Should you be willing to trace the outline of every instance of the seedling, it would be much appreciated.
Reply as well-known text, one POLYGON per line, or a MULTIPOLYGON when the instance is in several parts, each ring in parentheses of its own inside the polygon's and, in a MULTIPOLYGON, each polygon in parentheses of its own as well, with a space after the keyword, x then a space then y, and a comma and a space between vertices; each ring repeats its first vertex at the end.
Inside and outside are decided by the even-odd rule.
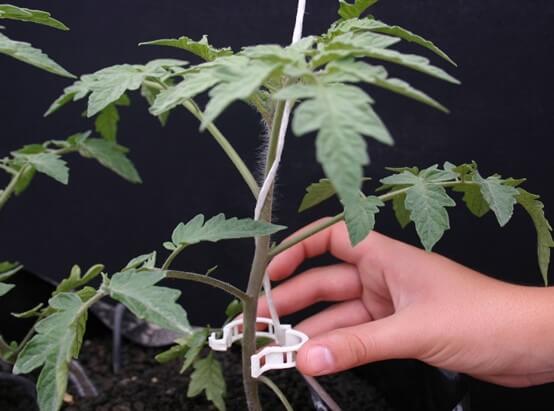
MULTIPOLYGON (((522 206, 529 214, 537 230, 539 267, 546 284, 553 238, 539 198, 520 187, 524 181, 495 175, 484 178, 475 163, 456 165, 447 162, 422 169, 411 167, 390 169, 392 175, 381 180, 382 186, 373 194, 363 193, 364 168, 369 162, 364 136, 390 145, 394 140, 374 109, 375 101, 370 95, 374 87, 382 88, 428 105, 443 112, 448 110, 431 97, 402 80, 390 76, 381 62, 399 65, 453 84, 460 82, 422 56, 397 51, 392 47, 402 41, 411 42, 454 66, 454 62, 433 43, 401 27, 389 25, 371 16, 363 16, 376 0, 339 1, 339 18, 323 35, 300 37, 305 2, 300 0, 293 44, 286 46, 272 44, 245 47, 238 51, 211 46, 206 36, 197 41, 187 37, 151 41, 140 44, 172 47, 199 57, 203 62, 194 65, 182 60, 155 60, 143 65, 129 64, 116 65, 82 77, 67 88, 48 110, 49 115, 67 104, 88 97, 86 116, 101 118, 110 133, 108 141, 116 140, 117 106, 122 101, 129 102, 128 93, 139 89, 150 105, 150 113, 165 123, 170 112, 183 108, 199 120, 201 130, 209 133, 235 166, 255 200, 254 218, 227 218, 223 214, 207 219, 201 214, 177 226, 163 246, 170 255, 159 265, 156 252, 137 257, 119 272, 108 276, 101 266, 93 267, 83 277, 77 267, 55 291, 47 307, 38 307, 21 315, 37 317, 37 322, 25 340, 4 350, 4 358, 15 361, 14 372, 27 373, 42 367, 37 385, 41 411, 54 411, 60 407, 66 389, 69 360, 78 355, 85 330, 88 308, 97 301, 108 296, 124 304, 137 316, 183 335, 173 347, 157 357, 162 362, 177 359, 183 361, 182 371, 193 369, 187 395, 195 396, 203 393, 221 411, 225 409, 225 384, 221 365, 207 348, 208 329, 193 330, 182 307, 176 303, 180 291, 156 285, 165 278, 195 281, 219 288, 237 299, 227 309, 229 321, 242 311, 242 328, 229 323, 236 336, 240 333, 244 387, 248 409, 254 411, 263 409, 258 394, 259 382, 266 383, 290 410, 292 406, 267 376, 251 370, 251 360, 256 354, 256 315, 258 298, 264 287, 269 298, 271 288, 266 276, 266 267, 271 258, 308 237, 342 220, 346 221, 352 245, 361 241, 374 229, 376 214, 389 202, 403 228, 413 223, 425 249, 430 251, 450 227, 448 208, 457 205, 448 191, 459 193, 470 212, 480 218, 493 213, 502 227, 509 222, 516 205, 522 206), (290 113, 292 116, 292 131, 299 136, 308 134, 315 139, 316 155, 326 178, 309 186, 300 206, 301 212, 337 195, 343 207, 343 212, 273 247, 269 236, 286 228, 272 223, 273 180, 278 168, 290 113), (247 238, 255 238, 255 249, 247 289, 243 290, 212 275, 175 270, 172 265, 176 257, 197 243, 247 238), (258 112, 269 133, 263 178, 259 183, 226 136, 215 124, 220 114, 235 101, 244 101, 258 112), (208 103, 202 109, 195 99, 207 93, 208 103), (88 283, 99 274, 103 279, 96 289, 88 283)), ((280 342, 278 317, 273 314, 268 335, 280 342)), ((217 333, 211 339, 216 342, 228 338, 217 333)))

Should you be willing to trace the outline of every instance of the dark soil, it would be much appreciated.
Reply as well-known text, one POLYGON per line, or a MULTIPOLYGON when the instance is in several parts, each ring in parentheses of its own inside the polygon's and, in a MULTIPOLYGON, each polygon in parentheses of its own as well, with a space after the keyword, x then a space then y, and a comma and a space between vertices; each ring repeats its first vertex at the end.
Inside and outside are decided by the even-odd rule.
MULTIPOLYGON (((100 393, 97 398, 79 398, 73 392, 72 402, 63 408, 67 411, 178 411, 217 411, 202 395, 189 400, 186 395, 189 378, 187 374, 183 375, 179 374, 180 365, 176 362, 163 365, 158 364, 153 358, 161 349, 147 349, 128 343, 123 346, 123 357, 124 363, 120 372, 115 376, 111 370, 111 353, 110 340, 106 338, 92 341, 85 341, 79 360, 100 393)), ((392 411, 381 393, 365 381, 348 372, 340 375, 324 377, 318 380, 345 411, 392 411)), ((238 349, 228 353, 216 354, 223 363, 224 373, 227 384, 227 394, 226 403, 228 411, 245 410, 240 367, 240 354, 238 349)), ((296 411, 314 411, 308 388, 301 376, 294 370, 274 372, 267 374, 286 394, 296 411)), ((272 393, 263 386, 261 393, 264 410, 275 411, 284 409, 272 393)))

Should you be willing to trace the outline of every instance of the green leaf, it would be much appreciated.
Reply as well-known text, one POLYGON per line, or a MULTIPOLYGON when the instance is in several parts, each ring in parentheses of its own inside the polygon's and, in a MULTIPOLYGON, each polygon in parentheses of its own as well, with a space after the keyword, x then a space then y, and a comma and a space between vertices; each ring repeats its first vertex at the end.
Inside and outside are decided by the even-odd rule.
POLYGON ((477 169, 477 165, 476 162, 467 163, 458 165, 457 166, 447 161, 444 165, 443 169, 451 171, 458 174, 459 179, 463 182, 471 181, 474 173, 477 169))
POLYGON ((348 206, 345 205, 344 214, 345 212, 345 221, 348 229, 350 240, 353 246, 356 245, 366 238, 369 233, 373 230, 375 223, 375 214, 379 212, 379 208, 385 204, 377 197, 373 196, 365 197, 359 196, 359 200, 355 202, 351 202, 348 206))
POLYGON ((194 368, 189 385, 187 395, 190 398, 205 392, 206 398, 213 403, 216 408, 220 411, 225 411, 225 406, 224 397, 226 393, 226 386, 221 365, 211 352, 206 358, 199 360, 194 363, 194 368))
POLYGON ((177 247, 176 245, 169 241, 167 241, 163 243, 163 247, 167 250, 172 251, 176 249, 177 247))
POLYGON ((404 228, 411 222, 410 217, 410 212, 406 209, 405 204, 406 194, 404 193, 393 197, 392 201, 392 205, 395 216, 401 227, 404 228))
POLYGON ((6 361, 14 355, 18 348, 18 345, 16 341, 12 341, 8 344, 2 337, 0 334, 0 359, 6 361))
POLYGON ((17 150, 16 151, 17 153, 22 154, 33 154, 44 153, 47 151, 45 147, 41 144, 28 144, 17 150))
POLYGON ((59 155, 51 153, 25 154, 12 153, 16 159, 21 160, 32 166, 38 171, 46 175, 63 184, 68 184, 69 176, 69 170, 66 164, 67 164, 59 155))
POLYGON ((124 95, 128 91, 133 91, 139 89, 147 78, 161 78, 172 74, 183 65, 188 63, 183 61, 170 59, 152 60, 145 65, 131 65, 127 64, 110 66, 91 74, 84 75, 72 85, 64 89, 64 93, 54 101, 44 116, 51 114, 70 102, 82 99, 88 96, 87 117, 94 116, 111 104, 115 103, 121 105, 126 103, 124 95))
POLYGON ((479 185, 481 193, 483 197, 495 214, 501 227, 505 226, 511 218, 513 214, 514 206, 517 202, 516 198, 519 193, 517 189, 508 185, 504 185, 500 177, 496 176, 491 176, 484 180, 476 170, 472 180, 479 185))
POLYGON ((130 270, 114 274, 108 287, 111 297, 122 303, 139 318, 151 322, 169 330, 172 330, 187 335, 191 333, 191 327, 187 319, 186 312, 176 301, 182 292, 169 288, 154 285, 165 278, 165 272, 161 271, 144 271, 130 270))
POLYGON ((81 277, 81 270, 79 266, 75 265, 72 268, 69 276, 65 279, 60 282, 55 291, 53 295, 66 292, 72 291, 85 285, 102 273, 105 267, 101 264, 96 264, 88 269, 84 276, 81 277))
POLYGON ((93 289, 95 288, 88 286, 86 286, 81 289, 76 292, 76 293, 83 302, 86 302, 92 298, 96 295, 96 289, 93 289))
POLYGON ((332 35, 348 32, 369 31, 380 33, 399 38, 408 42, 412 42, 429 50, 436 54, 456 67, 456 63, 443 51, 432 42, 410 31, 398 26, 391 26, 381 21, 377 20, 371 17, 361 19, 352 19, 340 22, 334 25, 330 31, 332 35))
MULTIPOLYGON (((320 179, 319 182, 312 184, 306 188, 306 193, 301 203, 298 211, 302 212, 319 204, 325 201, 335 195, 336 191, 329 179, 320 179)), ((366 181, 370 180, 370 178, 364 178, 361 180, 366 181)))
POLYGON ((0 281, 4 281, 10 278, 18 272, 24 267, 18 263, 14 263, 5 261, 7 262, 4 262, 0 263, 0 281))
POLYGON ((17 318, 22 319, 27 318, 38 317, 42 308, 44 304, 43 303, 39 303, 34 307, 30 309, 20 313, 11 313, 11 315, 17 318))
POLYGON ((387 48, 385 48, 397 42, 396 38, 375 33, 367 32, 359 34, 349 32, 335 37, 328 43, 322 46, 318 54, 314 57, 312 61, 315 66, 320 66, 330 61, 352 57, 366 57, 380 60, 404 66, 409 68, 443 80, 455 84, 461 83, 441 68, 431 65, 428 59, 418 55, 410 54, 406 54, 387 48))
POLYGON ((156 251, 136 257, 129 261, 126 266, 121 271, 125 271, 130 269, 145 268, 151 269, 155 267, 157 255, 156 251))
POLYGON ((220 82, 219 78, 215 77, 212 69, 202 69, 202 70, 184 75, 182 81, 176 85, 160 92, 159 93, 150 108, 150 113, 157 116, 160 116, 177 106, 209 89, 220 82))
MULTIPOLYGON (((147 101, 150 106, 153 105, 160 92, 161 91, 147 84, 143 84, 141 88, 141 94, 147 101)), ((171 111, 167 111, 157 116, 162 126, 166 125, 171 111)))
POLYGON ((401 185, 408 185, 409 187, 406 192, 405 207, 410 213, 410 218, 415 224, 418 235, 426 250, 430 251, 443 235, 445 231, 450 228, 449 217, 446 208, 455 206, 454 200, 447 195, 445 188, 437 184, 457 177, 455 173, 445 170, 439 170, 436 165, 422 171, 417 176, 409 171, 387 177, 381 180, 382 183, 396 186, 401 185))
POLYGON ((194 332, 187 340, 187 345, 189 348, 186 352, 184 356, 185 360, 180 370, 180 373, 183 373, 190 368, 191 365, 196 362, 203 348, 205 347, 209 333, 209 328, 203 328, 194 332))
POLYGON ((354 3, 351 3, 347 0, 339 0, 339 4, 340 3, 338 12, 339 16, 345 19, 356 18, 360 16, 364 11, 379 1, 377 0, 354 0, 354 3))
POLYGON ((539 200, 540 196, 527 192, 526 190, 519 188, 516 200, 527 212, 531 218, 535 227, 537 234, 537 250, 539 266, 545 285, 548 285, 548 274, 550 262, 551 248, 554 248, 554 241, 552 235, 552 228, 544 213, 544 204, 539 200))
POLYGON ((7 4, 2 4, 0 7, 0 19, 8 19, 35 23, 44 25, 65 31, 70 29, 59 21, 51 16, 51 14, 45 11, 22 8, 7 4))
POLYGON ((241 301, 237 299, 233 299, 226 308, 225 313, 226 316, 228 321, 233 319, 243 311, 243 306, 241 301))
POLYGON ((270 235, 287 227, 271 224, 263 221, 259 221, 248 218, 240 219, 235 218, 226 219, 225 215, 221 213, 206 221, 204 215, 200 214, 196 216, 187 223, 180 223, 174 230, 172 234, 172 241, 175 245, 186 244, 195 244, 204 241, 216 242, 223 240, 254 237, 270 235))
POLYGON ((123 178, 132 183, 141 183, 142 181, 136 169, 133 164, 126 155, 128 149, 111 141, 100 139, 88 139, 79 144, 79 153, 85 157, 90 157, 95 159, 105 167, 111 170, 123 178))
POLYGON ((198 357, 202 349, 206 344, 209 332, 209 328, 202 328, 195 331, 187 337, 176 340, 177 345, 172 346, 170 349, 159 354, 154 358, 160 363, 167 363, 174 360, 184 358, 185 362, 180 372, 182 373, 186 371, 198 357))
POLYGON ((252 96, 275 71, 280 65, 258 60, 250 60, 246 58, 229 58, 222 60, 220 64, 216 66, 215 75, 221 82, 212 89, 209 94, 210 99, 204 112, 204 117, 201 124, 201 130, 205 129, 212 122, 232 103, 237 100, 245 100, 252 96))
POLYGON ((229 56, 233 54, 232 48, 224 48, 218 49, 209 44, 208 38, 205 34, 199 41, 195 41, 188 37, 184 36, 177 39, 163 39, 139 43, 139 45, 153 45, 174 47, 188 51, 198 56, 207 61, 212 61, 219 57, 229 56))
POLYGON ((327 66, 327 70, 332 73, 336 71, 340 73, 351 75, 355 81, 363 81, 413 99, 433 107, 444 112, 448 113, 448 110, 438 102, 424 93, 416 89, 406 82, 402 80, 394 78, 388 78, 388 74, 384 67, 380 66, 375 66, 362 62, 351 59, 332 62, 327 66))
POLYGON ((5 295, 6 294, 16 286, 12 284, 10 284, 0 282, 0 297, 5 295))
POLYGON ((78 265, 74 265, 72 268, 68 277, 60 282, 54 292, 54 295, 59 293, 72 291, 79 283, 81 279, 81 270, 78 265))
POLYGON ((453 191, 463 193, 463 200, 470 212, 479 218, 482 217, 489 212, 490 208, 488 203, 481 192, 481 189, 479 185, 475 184, 461 183, 463 184, 456 185, 453 189, 453 191))
POLYGON ((114 104, 117 106, 123 107, 127 107, 131 105, 131 101, 127 94, 123 94, 114 104))
POLYGON ((75 78, 75 76, 66 70, 39 49, 34 47, 30 44, 25 42, 15 41, 0 33, 0 53, 5 54, 23 62, 52 73, 62 76, 62 77, 75 78))
POLYGON ((87 131, 83 132, 79 132, 72 135, 67 138, 65 142, 71 147, 74 148, 78 147, 81 144, 90 137, 91 133, 91 131, 87 131))
POLYGON ((274 44, 264 44, 242 48, 240 55, 248 57, 250 59, 261 60, 273 63, 286 63, 295 65, 299 68, 307 68, 306 58, 305 57, 308 50, 310 50, 314 43, 315 39, 307 37, 303 39, 304 44, 301 43, 286 47, 274 44))
POLYGON ((76 294, 62 293, 50 299, 49 304, 56 311, 36 324, 35 329, 37 333, 21 351, 14 367, 14 373, 28 373, 38 367, 43 366, 37 382, 38 401, 41 411, 57 411, 60 407, 67 388, 69 361, 77 354, 81 342, 86 318, 86 311, 82 311, 83 302, 76 294))
POLYGON ((374 26, 371 30, 393 36, 402 38, 403 40, 417 44, 433 52, 439 56, 453 65, 456 66, 456 63, 444 52, 439 48, 432 42, 399 26, 390 26, 383 22, 377 20, 373 20, 374 26))
POLYGON ((43 365, 46 360, 46 358, 48 351, 53 349, 53 344, 45 334, 37 334, 28 342, 19 354, 13 370, 14 374, 29 373, 35 369, 43 365))
POLYGON ((303 135, 317 130, 316 147, 316 157, 322 166, 326 176, 330 179, 345 207, 358 200, 362 182, 363 168, 369 161, 366 146, 363 135, 372 137, 383 143, 392 144, 392 139, 388 131, 371 106, 372 99, 361 89, 352 85, 318 83, 311 85, 292 85, 279 91, 275 98, 286 100, 295 100, 304 99, 295 110, 292 125, 292 129, 296 135, 303 135))
POLYGON ((112 103, 120 99, 127 90, 131 91, 139 89, 147 74, 138 68, 130 65, 117 65, 101 70, 94 74, 93 83, 91 87, 91 93, 88 101, 87 116, 91 117, 95 115, 112 103))
POLYGON ((329 179, 320 179, 318 183, 314 183, 307 187, 305 196, 303 198, 298 211, 302 212, 317 205, 326 200, 332 197, 336 194, 336 191, 329 179))
POLYGON ((10 271, 18 266, 20 264, 7 261, 4 261, 0 263, 0 273, 4 273, 10 271))
POLYGON ((15 189, 15 195, 19 195, 25 191, 28 187, 32 181, 36 173, 36 169, 34 167, 30 166, 23 171, 16 184, 15 189))
POLYGON ((183 342, 182 344, 180 343, 171 347, 167 350, 160 353, 155 356, 155 359, 158 363, 163 364, 168 363, 175 360, 183 357, 188 350, 188 346, 184 343, 188 339, 181 339, 183 342))
POLYGON ((98 133, 106 140, 115 141, 117 135, 118 123, 120 119, 118 110, 115 103, 112 103, 105 107, 96 118, 95 123, 95 128, 98 133))

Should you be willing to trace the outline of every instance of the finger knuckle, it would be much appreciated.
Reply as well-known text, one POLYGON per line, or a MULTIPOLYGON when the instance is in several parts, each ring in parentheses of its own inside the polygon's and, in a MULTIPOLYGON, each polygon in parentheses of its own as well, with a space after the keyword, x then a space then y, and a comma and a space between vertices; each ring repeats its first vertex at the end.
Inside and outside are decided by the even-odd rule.
POLYGON ((347 351, 349 353, 349 357, 353 364, 358 365, 363 364, 367 362, 371 352, 374 345, 373 338, 370 336, 366 337, 362 337, 356 334, 348 334, 343 337, 346 345, 347 351))

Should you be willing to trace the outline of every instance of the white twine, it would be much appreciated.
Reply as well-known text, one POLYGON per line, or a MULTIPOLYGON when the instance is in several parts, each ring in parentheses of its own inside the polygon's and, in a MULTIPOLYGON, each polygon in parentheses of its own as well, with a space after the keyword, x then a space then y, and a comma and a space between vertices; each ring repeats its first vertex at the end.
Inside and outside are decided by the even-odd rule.
MULTIPOLYGON (((279 132, 275 156, 273 163, 261 187, 255 209, 254 218, 258 221, 270 190, 275 180, 276 175, 281 159, 293 103, 291 100, 286 101, 279 132)), ((271 286, 271 282, 267 273, 264 274, 263 285, 269 309, 279 344, 285 345, 284 337, 285 333, 282 329, 278 315, 272 297, 271 286)), ((297 42, 302 38, 303 24, 306 5, 306 0, 299 0, 297 9, 296 20, 291 45, 297 42)))

